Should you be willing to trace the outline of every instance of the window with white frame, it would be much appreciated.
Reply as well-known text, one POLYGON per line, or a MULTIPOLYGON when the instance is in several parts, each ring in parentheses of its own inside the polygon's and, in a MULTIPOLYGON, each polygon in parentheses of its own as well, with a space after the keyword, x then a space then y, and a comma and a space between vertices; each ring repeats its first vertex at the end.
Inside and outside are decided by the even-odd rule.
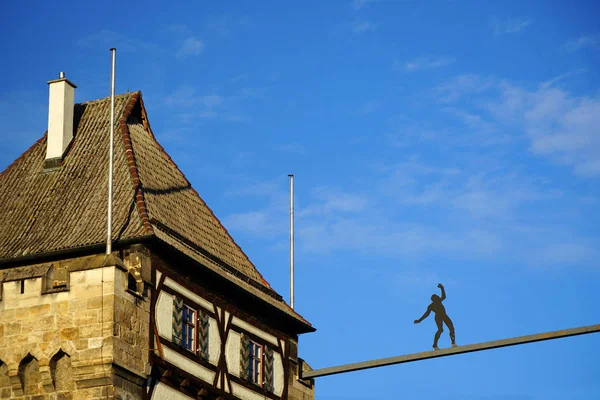
POLYGON ((248 365, 249 367, 248 374, 250 381, 259 385, 262 385, 262 364, 263 346, 255 341, 249 340, 249 361, 248 365))
POLYGON ((191 308, 188 305, 184 304, 182 310, 182 341, 181 343, 182 347, 190 351, 195 352, 196 350, 195 346, 196 328, 196 312, 191 308))
POLYGON ((209 329, 210 325, 209 316, 207 312, 193 303, 185 302, 183 298, 175 295, 173 299, 172 340, 173 343, 199 356, 199 358, 205 361, 209 361, 209 329))
POLYGON ((241 369, 240 378, 248 382, 256 385, 268 392, 274 393, 274 353, 272 348, 258 339, 252 338, 247 333, 241 333, 240 364, 241 369))

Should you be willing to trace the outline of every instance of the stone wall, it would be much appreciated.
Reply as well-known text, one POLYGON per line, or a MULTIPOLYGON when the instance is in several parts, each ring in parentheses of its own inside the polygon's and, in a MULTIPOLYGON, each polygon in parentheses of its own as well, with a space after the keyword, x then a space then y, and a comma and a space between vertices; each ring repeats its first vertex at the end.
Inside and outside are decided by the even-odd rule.
POLYGON ((0 310, 0 398, 29 399, 96 399, 129 398, 140 398, 148 347, 148 299, 127 292, 128 271, 118 258, 101 255, 60 261, 52 264, 21 267, 0 272, 1 289, 0 310), (68 270, 68 279, 56 279, 56 271, 68 270), (135 372, 132 377, 128 371, 117 373, 116 363, 135 372))
POLYGON ((314 379, 300 380, 299 377, 299 368, 303 368, 304 371, 311 370, 310 366, 303 360, 298 357, 298 344, 297 339, 292 339, 290 342, 290 350, 288 384, 288 400, 314 400, 314 379))
POLYGON ((139 246, 135 246, 124 254, 123 260, 127 273, 117 274, 115 279, 114 328, 114 364, 119 367, 114 382, 116 399, 140 399, 142 395, 143 385, 149 371, 149 359, 150 295, 150 259, 145 249, 139 246), (134 288, 131 282, 136 283, 134 288))

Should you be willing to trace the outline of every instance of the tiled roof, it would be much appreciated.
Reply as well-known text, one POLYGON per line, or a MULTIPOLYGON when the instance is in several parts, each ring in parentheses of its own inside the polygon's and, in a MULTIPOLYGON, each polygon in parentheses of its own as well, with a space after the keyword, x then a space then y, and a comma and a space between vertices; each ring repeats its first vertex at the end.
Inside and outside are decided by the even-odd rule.
MULTIPOLYGON (((292 310, 271 288, 157 141, 150 128, 140 91, 117 96, 115 100, 115 114, 113 239, 123 240, 154 236, 174 248, 301 322, 310 325, 306 320, 292 310)), ((46 134, 0 174, 0 260, 13 259, 56 251, 100 244, 106 241, 106 223, 110 98, 75 105, 75 137, 62 165, 54 170, 44 170, 46 134)))
MULTIPOLYGON (((0 174, 0 224, 0 260, 100 243, 106 240, 108 153, 110 106, 110 101, 97 101, 75 105, 75 121, 79 120, 75 137, 63 165, 58 169, 50 172, 43 170, 46 150, 46 136, 43 137, 0 174)), ((115 234, 125 238, 144 235, 148 232, 141 223, 140 214, 131 205, 134 193, 129 172, 126 167, 126 159, 123 144, 115 147, 114 199, 113 222, 115 234)), ((116 97, 116 115, 121 115, 133 94, 116 97)))

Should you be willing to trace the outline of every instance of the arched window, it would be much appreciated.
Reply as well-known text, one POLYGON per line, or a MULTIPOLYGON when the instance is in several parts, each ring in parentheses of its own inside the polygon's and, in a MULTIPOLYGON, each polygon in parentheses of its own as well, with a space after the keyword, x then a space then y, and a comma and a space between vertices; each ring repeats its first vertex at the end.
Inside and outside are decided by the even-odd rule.
POLYGON ((4 399, 5 398, 10 398, 11 394, 11 387, 10 380, 8 376, 8 366, 0 360, 0 398, 4 399))
POLYGON ((53 384, 56 391, 70 391, 75 388, 72 373, 70 356, 61 349, 54 355, 50 361, 50 368, 53 384))
POLYGON ((38 394, 42 392, 40 389, 41 377, 40 377, 38 361, 35 357, 29 354, 24 358, 22 359, 19 365, 19 376, 23 390, 24 395, 31 394, 38 394))

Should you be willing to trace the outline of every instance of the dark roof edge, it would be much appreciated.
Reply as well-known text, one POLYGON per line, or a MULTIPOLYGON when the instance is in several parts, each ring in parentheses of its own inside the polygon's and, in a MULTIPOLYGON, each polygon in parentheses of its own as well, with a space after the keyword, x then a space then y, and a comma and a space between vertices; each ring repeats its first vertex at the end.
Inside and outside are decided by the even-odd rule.
POLYGON ((215 256, 181 234, 155 218, 151 218, 151 222, 158 229, 178 240, 197 251, 221 267, 224 271, 245 282, 269 296, 279 301, 283 300, 282 296, 270 287, 266 286, 234 268, 219 258, 215 256))
POLYGON ((150 222, 140 180, 134 151, 132 145, 130 133, 127 125, 127 121, 135 106, 141 99, 141 91, 134 92, 125 107, 123 113, 119 120, 119 124, 121 132, 122 142, 124 149, 132 186, 135 196, 135 203, 141 220, 147 234, 153 234, 153 228, 150 222))
POLYGON ((248 261, 254 268, 261 279, 263 284, 271 290, 271 286, 267 281, 253 263, 248 256, 232 237, 216 215, 208 205, 197 192, 191 184, 183 172, 162 146, 157 140, 151 129, 147 114, 142 97, 141 92, 139 92, 139 99, 143 120, 143 126, 144 126, 159 149, 182 175, 189 186, 190 190, 196 195, 216 220, 221 228, 248 261))
MULTIPOLYGON (((213 274, 220 279, 233 285, 242 292, 257 299, 265 306, 275 312, 290 323, 295 325, 297 329, 296 334, 312 333, 317 330, 306 320, 295 311, 292 309, 293 314, 286 313, 285 311, 273 304, 260 297, 236 283, 235 281, 222 275, 210 268, 209 268, 200 261, 182 252, 178 249, 170 244, 156 237, 157 240, 155 242, 165 247, 205 269, 213 274)), ((283 307, 287 306, 287 304, 281 300, 278 300, 283 307)), ((260 291, 264 294, 264 290, 260 291)))
MULTIPOLYGON (((65 256, 66 255, 76 255, 86 253, 96 252, 106 247, 106 242, 64 249, 41 253, 37 253, 15 258, 4 259, 0 259, 0 267, 22 264, 31 261, 36 261, 36 263, 41 263, 47 260, 65 256)), ((113 241, 113 246, 117 247, 126 245, 139 243, 147 241, 156 237, 153 235, 143 235, 145 236, 140 236, 113 241)))

